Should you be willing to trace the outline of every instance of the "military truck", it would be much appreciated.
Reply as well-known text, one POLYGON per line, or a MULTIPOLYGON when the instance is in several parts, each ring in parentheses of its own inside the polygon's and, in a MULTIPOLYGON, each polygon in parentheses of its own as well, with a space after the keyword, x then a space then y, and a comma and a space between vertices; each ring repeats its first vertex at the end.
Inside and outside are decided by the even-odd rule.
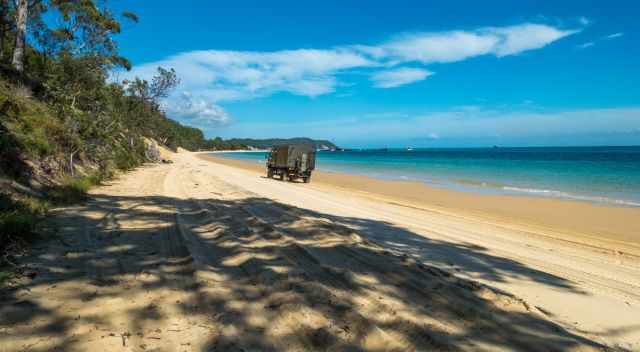
POLYGON ((280 181, 286 178, 291 182, 300 178, 306 183, 310 182, 311 174, 315 167, 316 150, 315 146, 306 144, 296 144, 294 145, 279 145, 273 147, 267 156, 267 177, 271 178, 275 175, 279 175, 280 181))

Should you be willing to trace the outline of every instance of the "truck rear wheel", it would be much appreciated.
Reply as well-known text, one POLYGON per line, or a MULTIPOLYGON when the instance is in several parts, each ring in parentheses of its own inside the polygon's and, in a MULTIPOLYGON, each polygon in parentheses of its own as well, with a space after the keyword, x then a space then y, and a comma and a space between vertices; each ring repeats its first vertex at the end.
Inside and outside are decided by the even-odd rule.
POLYGON ((283 172, 281 172, 280 175, 280 181, 284 181, 284 178, 285 176, 283 172))
POLYGON ((306 176, 308 177, 303 177, 303 182, 305 183, 309 183, 311 178, 311 176, 306 176))

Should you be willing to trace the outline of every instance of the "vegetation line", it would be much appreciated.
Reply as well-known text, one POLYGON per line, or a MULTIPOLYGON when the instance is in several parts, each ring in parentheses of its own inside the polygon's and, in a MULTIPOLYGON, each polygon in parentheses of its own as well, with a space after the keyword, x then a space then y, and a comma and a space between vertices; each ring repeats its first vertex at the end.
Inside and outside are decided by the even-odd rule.
POLYGON ((167 117, 159 103, 180 83, 176 72, 170 68, 157 68, 157 75, 149 81, 138 78, 117 83, 109 77, 114 72, 132 67, 127 59, 119 55, 116 40, 123 21, 135 24, 140 19, 132 12, 112 13, 104 1, 32 0, 0 0, 0 186, 0 282, 8 278, 18 256, 40 235, 40 222, 50 207, 82 201, 90 187, 112 177, 117 170, 126 171, 159 157, 151 152, 157 142, 171 149, 196 150, 214 146, 199 129, 185 126, 167 117))
POLYGON ((121 21, 135 25, 140 19, 132 12, 112 13, 105 1, 37 0, 0 0, 0 185, 0 270, 14 262, 12 258, 37 237, 38 222, 51 206, 81 201, 90 187, 112 177, 115 172, 129 170, 149 161, 159 161, 157 143, 175 151, 179 148, 190 150, 246 149, 249 141, 264 148, 265 141, 249 140, 225 140, 218 138, 207 140, 199 129, 182 125, 166 116, 160 103, 180 83, 176 72, 171 68, 158 67, 155 76, 150 81, 139 78, 117 82, 110 77, 115 71, 131 69, 131 63, 119 54, 116 38, 121 30, 121 21))

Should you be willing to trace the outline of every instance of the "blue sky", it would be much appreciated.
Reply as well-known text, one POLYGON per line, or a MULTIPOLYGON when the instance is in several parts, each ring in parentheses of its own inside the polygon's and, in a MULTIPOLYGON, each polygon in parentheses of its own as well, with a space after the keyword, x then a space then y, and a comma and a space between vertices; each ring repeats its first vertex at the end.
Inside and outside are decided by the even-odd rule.
POLYGON ((355 147, 398 146, 433 147, 511 145, 640 145, 640 46, 638 41, 640 5, 637 1, 374 1, 185 1, 178 7, 174 1, 157 0, 152 2, 111 2, 116 11, 127 9, 140 15, 140 23, 126 25, 118 39, 122 53, 134 63, 133 71, 115 75, 120 79, 136 76, 151 78, 157 66, 174 67, 183 82, 163 105, 170 117, 201 129, 209 136, 261 138, 304 136, 330 139, 342 146, 355 147))

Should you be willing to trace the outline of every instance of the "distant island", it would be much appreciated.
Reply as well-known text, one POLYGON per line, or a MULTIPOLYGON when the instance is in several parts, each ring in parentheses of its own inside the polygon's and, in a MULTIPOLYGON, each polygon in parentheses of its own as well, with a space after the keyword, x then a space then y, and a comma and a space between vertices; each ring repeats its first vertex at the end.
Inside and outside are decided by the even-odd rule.
POLYGON ((289 144, 312 144, 319 150, 325 150, 332 151, 343 150, 328 140, 317 140, 305 137, 285 138, 258 139, 242 138, 223 139, 219 137, 212 138, 214 139, 204 140, 204 139, 197 144, 199 150, 242 150, 265 149, 269 149, 276 145, 289 144))
POLYGON ((241 145, 257 149, 267 149, 277 145, 290 144, 312 144, 319 150, 336 150, 340 148, 333 143, 327 140, 317 140, 305 137, 297 137, 295 138, 291 138, 285 139, 281 138, 261 139, 241 139, 237 138, 226 140, 229 143, 235 145, 241 145))

